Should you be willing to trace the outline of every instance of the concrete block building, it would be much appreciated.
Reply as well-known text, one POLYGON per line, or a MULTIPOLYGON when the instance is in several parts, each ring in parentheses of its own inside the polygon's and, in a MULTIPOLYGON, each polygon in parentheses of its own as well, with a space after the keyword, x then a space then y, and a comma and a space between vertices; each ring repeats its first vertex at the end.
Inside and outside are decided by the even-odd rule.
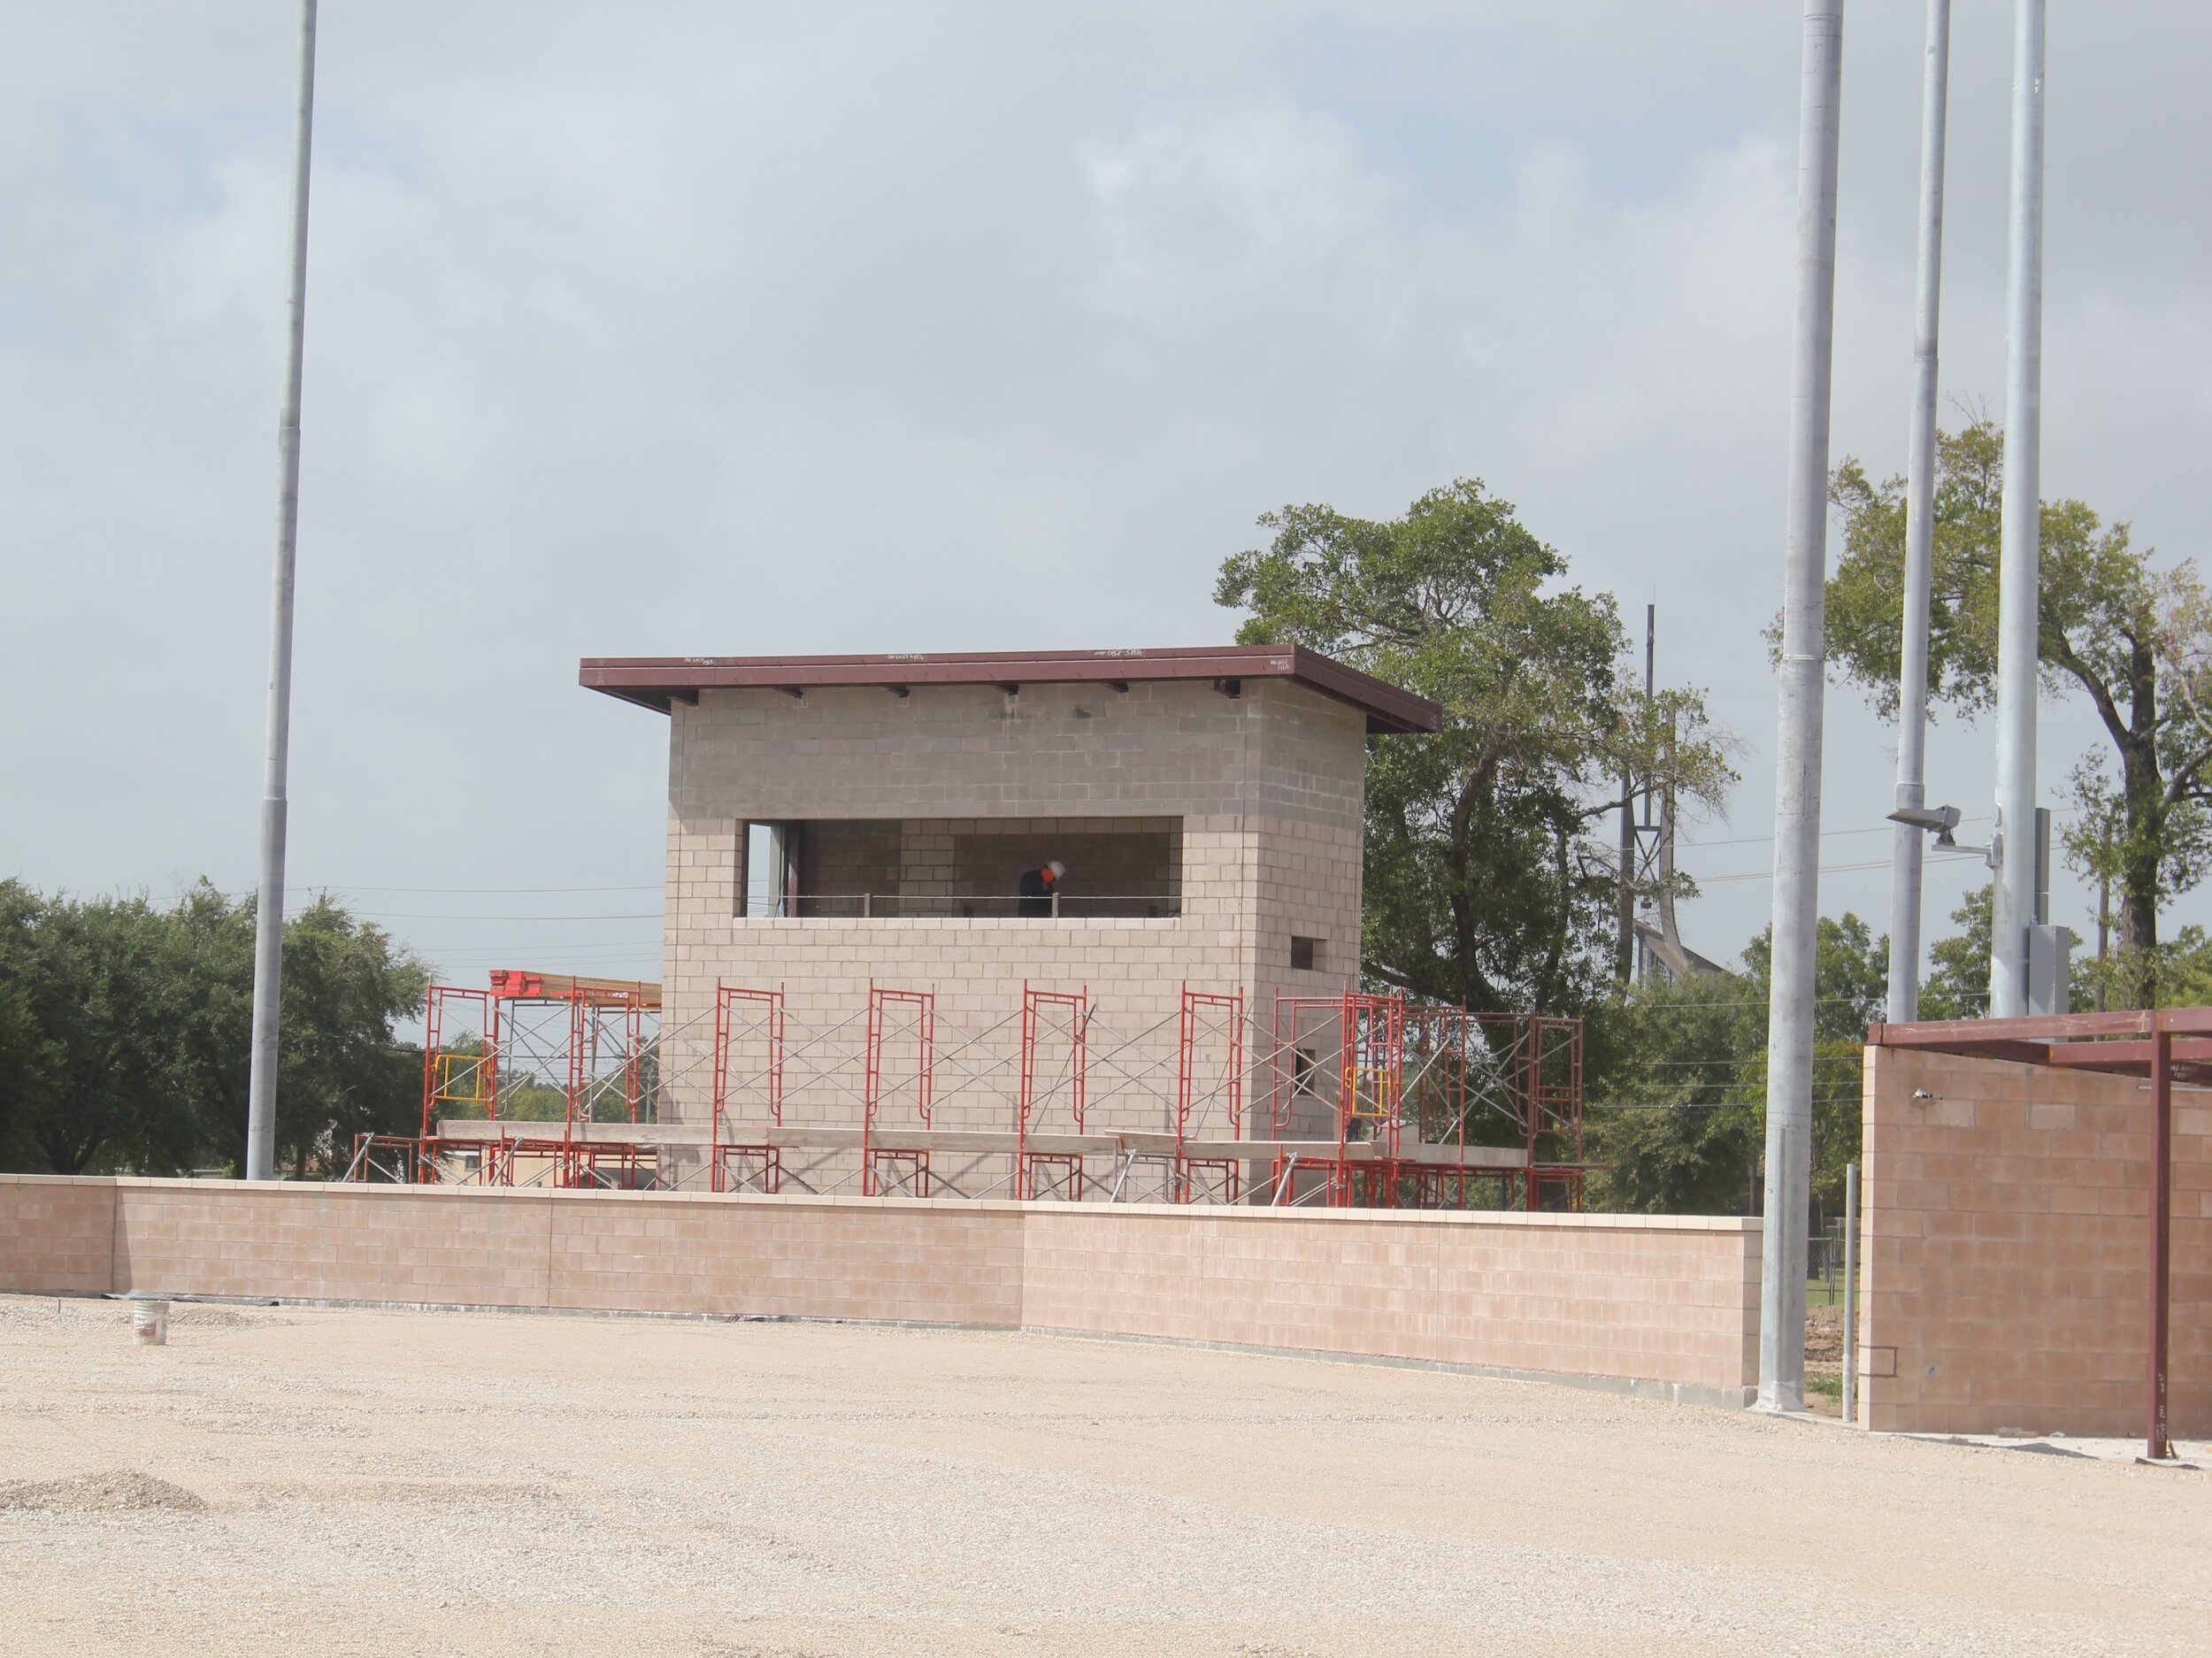
MULTIPOLYGON (((1236 996, 1263 1022, 1277 994, 1333 994, 1355 983, 1359 956, 1364 767, 1370 736, 1437 729, 1437 705, 1313 652, 1285 646, 1182 649, 846 656, 585 660, 582 684, 668 716, 670 748, 661 1109, 664 1123, 704 1123, 710 1109, 706 1044, 718 985, 783 990, 794 1034, 831 1032, 863 1013, 872 983, 934 993, 940 1055, 1018 1014, 1025 986, 1088 993, 1094 1048, 1173 1023, 1184 986, 1236 996), (1048 905, 1019 899, 1020 875, 1053 860, 1067 871, 1048 905)), ((1004 1129, 1002 1092, 957 1088, 940 1075, 936 1129, 1004 1129)), ((1151 1129, 1157 1093, 1105 1090, 1096 1126, 1151 1129)), ((787 1116, 833 1124, 857 1119, 852 1089, 819 1082, 813 1100, 787 1099, 787 1116)))

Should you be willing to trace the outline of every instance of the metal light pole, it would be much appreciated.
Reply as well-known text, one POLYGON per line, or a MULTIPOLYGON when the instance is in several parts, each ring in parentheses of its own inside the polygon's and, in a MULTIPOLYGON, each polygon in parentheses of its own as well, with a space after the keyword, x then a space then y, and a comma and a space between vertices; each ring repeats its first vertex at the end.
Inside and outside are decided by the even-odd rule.
POLYGON ((245 1177, 250 1180, 273 1178, 287 834, 288 751, 307 234, 318 0, 302 0, 295 145, 286 389, 279 429, 280 475, 267 719, 267 742, 262 813, 245 1177))
POLYGON ((2014 67, 2005 448, 2001 505, 1994 869, 1989 1014, 1993 1017, 2023 1017, 2027 1011, 2027 929, 2035 918, 2036 702, 2039 674, 2040 362, 2045 0, 2017 0, 2014 67))
MULTIPOLYGON (((1939 337, 1950 15, 1950 0, 1929 0, 1924 67, 1914 354, 1914 401, 1910 418, 1895 802, 1899 810, 1919 810, 1925 806, 1924 771, 1939 359, 1939 337)), ((1887 1019, 1896 1024, 1918 1018, 1924 829, 1900 822, 1893 835, 1887 1019)))
POLYGON ((1824 551, 1831 404, 1842 0, 1804 0, 1801 69, 1796 318, 1793 344, 1776 796, 1776 825, 1763 1240, 1760 1407, 1770 1410, 1801 1410, 1813 1059, 1824 643, 1824 551))

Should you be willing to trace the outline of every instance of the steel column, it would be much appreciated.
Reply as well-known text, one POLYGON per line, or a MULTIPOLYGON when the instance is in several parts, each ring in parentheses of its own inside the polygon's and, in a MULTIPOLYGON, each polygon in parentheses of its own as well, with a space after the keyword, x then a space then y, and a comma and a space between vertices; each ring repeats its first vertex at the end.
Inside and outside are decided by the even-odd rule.
POLYGON ((2037 699, 2039 676, 2039 481, 2045 33, 2045 0, 2017 0, 2014 66, 2005 449, 2001 507, 1997 695, 1996 825, 1994 829, 1990 1017, 2020 1017, 2027 1012, 2027 931, 2034 913, 2037 699))
POLYGON ((264 797, 262 801, 245 1178, 273 1178, 280 1018, 281 966, 288 811, 288 760, 308 216, 318 0, 303 0, 299 32, 299 65, 296 115, 286 384, 279 429, 280 481, 274 567, 264 797))
MULTIPOLYGON (((1899 732, 1895 807, 1916 811, 1925 806, 1924 766, 1939 352, 1939 346, 1950 12, 1950 0, 1929 0, 1923 94, 1922 143, 1915 317, 1913 402, 1909 436, 1906 538, 1898 716, 1899 732)), ((1917 1019, 1925 831, 1914 825, 1894 825, 1887 1017, 1892 1023, 1917 1019)))
POLYGON ((1793 357, 1790 461, 1776 782, 1776 826, 1763 1218, 1760 1406, 1771 1411, 1802 1409, 1806 1232, 1809 1180, 1824 642, 1824 542, 1827 504, 1842 18, 1842 0, 1805 0, 1802 27, 1796 319, 1793 357))
POLYGON ((2148 1411, 2145 1455, 2155 1461, 2172 1455, 2168 1430, 2170 1287, 2172 1093, 2171 1034, 2161 1027, 2154 1037, 2151 1082, 2153 1117, 2150 1168, 2152 1186, 2148 1209, 2150 1254, 2148 1328, 2148 1411))

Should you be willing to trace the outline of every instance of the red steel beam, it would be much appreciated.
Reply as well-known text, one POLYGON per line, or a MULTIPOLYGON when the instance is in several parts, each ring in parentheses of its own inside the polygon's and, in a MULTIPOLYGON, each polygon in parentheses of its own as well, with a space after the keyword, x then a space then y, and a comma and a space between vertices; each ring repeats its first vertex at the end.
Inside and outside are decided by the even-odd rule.
POLYGON ((2172 1455, 2168 1434, 2168 1367, 2170 1339, 2172 1080, 2170 1062, 2172 1038, 2162 1031, 2154 1040, 2155 1057, 2151 1078, 2154 1113, 2149 1220, 2150 1229, 2148 1408, 2146 1455, 2154 1461, 2162 1461, 2172 1455))
POLYGON ((2212 1035, 2212 1007, 2132 1010, 2009 1018, 1870 1025, 1867 1041, 1872 1046, 1948 1048, 1955 1044, 1980 1045, 2007 1040, 2039 1044, 2085 1038, 2147 1038, 2162 1030, 2177 1036, 2212 1035))

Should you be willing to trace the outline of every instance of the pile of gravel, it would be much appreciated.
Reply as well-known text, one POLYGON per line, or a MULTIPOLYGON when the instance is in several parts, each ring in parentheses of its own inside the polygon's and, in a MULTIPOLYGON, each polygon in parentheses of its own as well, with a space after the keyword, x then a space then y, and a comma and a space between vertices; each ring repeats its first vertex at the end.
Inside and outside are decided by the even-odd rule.
POLYGON ((209 1506, 200 1496, 175 1484, 134 1470, 118 1470, 42 1481, 0 1482, 0 1510, 26 1510, 64 1513, 137 1511, 201 1512, 209 1506))

